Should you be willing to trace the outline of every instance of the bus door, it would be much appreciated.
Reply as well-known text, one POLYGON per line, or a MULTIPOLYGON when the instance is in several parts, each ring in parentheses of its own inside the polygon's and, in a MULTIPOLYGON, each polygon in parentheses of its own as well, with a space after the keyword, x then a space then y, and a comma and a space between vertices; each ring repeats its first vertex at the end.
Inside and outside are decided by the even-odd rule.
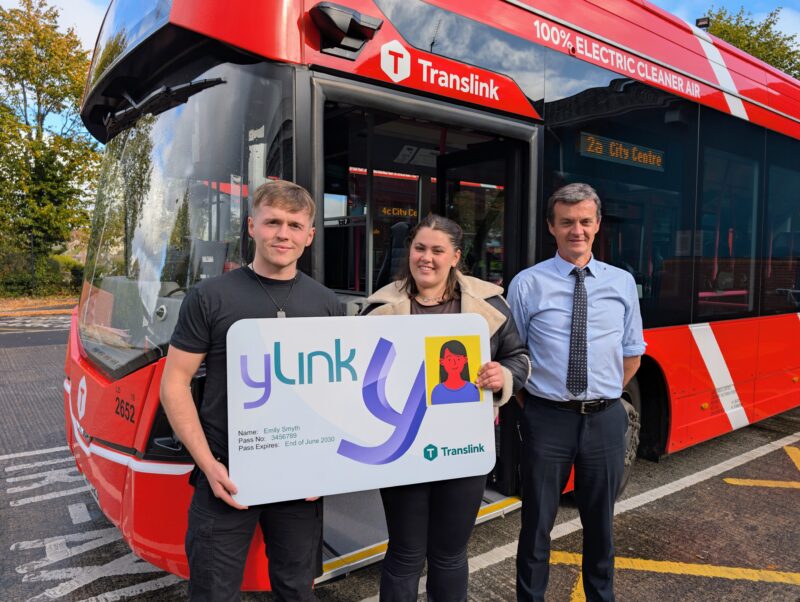
POLYGON ((507 257, 507 249, 520 251, 519 241, 524 233, 519 231, 519 188, 521 184, 520 159, 523 154, 522 144, 513 140, 493 140, 442 156, 437 164, 438 211, 460 224, 464 231, 463 259, 465 267, 471 275, 505 287, 520 268, 517 259, 524 261, 524 256, 507 257))
MULTIPOLYGON (((429 212, 447 215, 463 227, 465 267, 474 275, 504 287, 528 259, 528 249, 532 247, 524 220, 531 212, 535 191, 528 183, 531 173, 539 126, 503 118, 467 108, 317 74, 312 78, 314 117, 309 155, 315 157, 312 166, 312 189, 320 208, 312 256, 312 274, 347 300, 351 314, 363 306, 368 296, 395 279, 406 256, 406 242, 410 229, 429 212)), ((326 498, 324 543, 327 555, 325 579, 345 572, 383 553, 386 534, 383 513, 377 490, 326 498)), ((516 493, 516 461, 498 435, 498 468, 490 478, 479 520, 502 514, 517 506, 520 500, 507 497, 516 493)))

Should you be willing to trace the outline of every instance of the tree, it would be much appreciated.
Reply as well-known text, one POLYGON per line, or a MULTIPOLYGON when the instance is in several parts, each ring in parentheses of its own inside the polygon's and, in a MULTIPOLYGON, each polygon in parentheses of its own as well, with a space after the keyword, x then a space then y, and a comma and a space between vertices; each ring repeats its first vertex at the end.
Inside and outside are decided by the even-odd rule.
POLYGON ((710 23, 709 32, 757 58, 800 80, 800 48, 796 35, 787 35, 776 29, 782 8, 773 9, 760 23, 753 19, 753 15, 742 8, 736 13, 730 13, 724 8, 716 8, 712 6, 709 10, 710 23))
POLYGON ((68 240, 72 230, 87 225, 88 194, 96 177, 99 155, 95 143, 83 127, 79 117, 79 104, 90 60, 72 27, 65 33, 57 31, 58 9, 47 6, 46 0, 19 0, 19 8, 0 9, 0 181, 0 233, 6 245, 31 254, 31 264, 61 247, 68 240))

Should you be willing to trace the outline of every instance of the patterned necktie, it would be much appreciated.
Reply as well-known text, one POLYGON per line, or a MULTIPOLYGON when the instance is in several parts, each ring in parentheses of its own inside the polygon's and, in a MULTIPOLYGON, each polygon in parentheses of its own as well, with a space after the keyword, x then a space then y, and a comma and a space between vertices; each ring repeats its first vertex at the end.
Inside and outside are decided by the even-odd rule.
POLYGON ((575 282, 568 366, 566 382, 567 390, 573 395, 578 396, 587 389, 587 294, 584 282, 586 273, 585 269, 574 268, 570 274, 575 276, 575 282))

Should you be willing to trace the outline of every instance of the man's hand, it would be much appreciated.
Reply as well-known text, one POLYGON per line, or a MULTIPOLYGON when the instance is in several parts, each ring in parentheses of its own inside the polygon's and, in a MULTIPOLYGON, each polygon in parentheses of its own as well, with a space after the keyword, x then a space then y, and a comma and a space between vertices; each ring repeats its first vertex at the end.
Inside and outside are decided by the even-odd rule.
POLYGON ((238 503, 233 499, 232 495, 239 492, 234 483, 230 480, 228 472, 225 466, 215 459, 211 464, 203 469, 204 474, 208 480, 214 495, 235 509, 243 510, 249 508, 238 503))
POLYGON ((623 357, 623 388, 627 385, 639 369, 641 362, 641 356, 631 356, 629 357, 623 357))
POLYGON ((500 364, 494 361, 490 361, 483 365, 478 372, 476 381, 476 385, 480 388, 488 389, 495 393, 503 389, 504 379, 502 369, 500 364))
POLYGON ((517 403, 520 408, 520 409, 524 409, 525 403, 525 391, 526 390, 522 389, 521 390, 516 392, 515 394, 515 398, 517 403))

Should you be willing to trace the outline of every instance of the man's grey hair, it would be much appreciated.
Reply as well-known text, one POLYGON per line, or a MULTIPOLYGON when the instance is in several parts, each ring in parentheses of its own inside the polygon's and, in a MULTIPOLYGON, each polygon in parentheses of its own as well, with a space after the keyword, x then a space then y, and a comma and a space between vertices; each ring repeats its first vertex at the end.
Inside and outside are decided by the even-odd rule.
POLYGON ((573 183, 562 187, 555 191, 548 201, 547 210, 547 220, 551 225, 554 224, 554 207, 556 203, 576 204, 586 200, 590 200, 595 202, 597 209, 597 219, 600 220, 601 216, 601 202, 594 188, 587 184, 583 183, 573 183))

